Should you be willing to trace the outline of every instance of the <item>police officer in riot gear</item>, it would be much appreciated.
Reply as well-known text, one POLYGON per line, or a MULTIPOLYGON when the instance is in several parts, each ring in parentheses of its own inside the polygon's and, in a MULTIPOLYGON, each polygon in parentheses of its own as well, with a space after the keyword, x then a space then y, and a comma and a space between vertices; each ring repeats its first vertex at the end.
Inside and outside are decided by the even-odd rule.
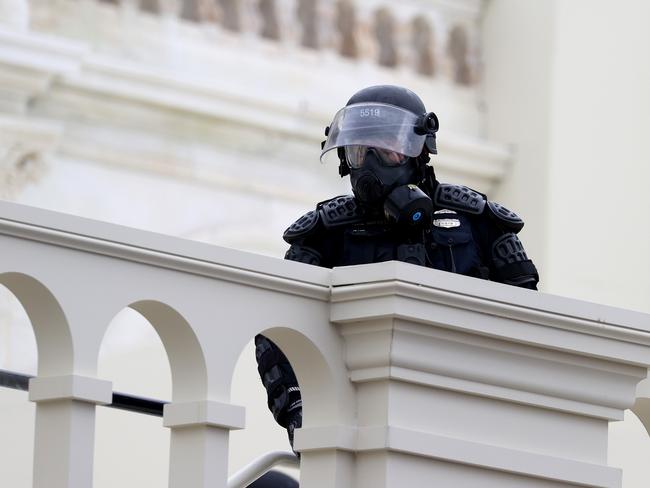
MULTIPOLYGON (((318 266, 329 267, 397 260, 446 271, 536 290, 539 275, 517 236, 524 223, 517 215, 499 204, 488 200, 486 196, 465 186, 437 182, 429 154, 436 154, 436 135, 439 121, 433 112, 427 112, 423 103, 415 93, 404 88, 384 85, 366 88, 353 95, 344 108, 338 111, 325 133, 327 138, 322 144, 321 161, 333 159, 338 162, 340 176, 350 175, 353 195, 340 196, 320 203, 290 226, 283 235, 290 247, 284 258, 318 266)), ((268 395, 268 405, 278 423, 287 429, 292 442, 294 429, 302 425, 302 407, 299 387, 294 373, 284 354, 267 338, 259 334, 255 339, 258 370, 268 395)))

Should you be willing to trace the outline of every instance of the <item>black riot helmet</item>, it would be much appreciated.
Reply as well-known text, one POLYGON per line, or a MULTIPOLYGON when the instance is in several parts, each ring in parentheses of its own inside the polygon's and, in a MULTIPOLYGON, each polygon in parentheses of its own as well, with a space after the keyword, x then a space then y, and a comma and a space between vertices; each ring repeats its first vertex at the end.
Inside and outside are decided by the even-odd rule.
POLYGON ((424 104, 418 95, 406 88, 392 85, 379 85, 365 88, 354 94, 348 101, 345 107, 338 111, 332 122, 325 130, 327 140, 322 143, 321 161, 325 162, 334 158, 338 159, 340 164, 339 173, 344 176, 350 173, 349 169, 354 166, 354 159, 350 165, 345 153, 351 151, 350 147, 373 147, 405 156, 409 158, 418 157, 422 154, 437 154, 435 136, 439 126, 437 116, 432 112, 427 113, 424 104))
POLYGON ((418 223, 421 216, 430 212, 431 200, 417 185, 435 180, 432 169, 426 165, 429 153, 436 153, 435 134, 438 129, 438 120, 433 112, 427 113, 424 104, 416 94, 405 88, 389 85, 367 87, 353 95, 342 109, 338 111, 326 132, 327 140, 322 143, 321 161, 338 158, 340 176, 350 175, 353 192, 360 204, 368 208, 383 209, 388 219, 399 222, 418 223))

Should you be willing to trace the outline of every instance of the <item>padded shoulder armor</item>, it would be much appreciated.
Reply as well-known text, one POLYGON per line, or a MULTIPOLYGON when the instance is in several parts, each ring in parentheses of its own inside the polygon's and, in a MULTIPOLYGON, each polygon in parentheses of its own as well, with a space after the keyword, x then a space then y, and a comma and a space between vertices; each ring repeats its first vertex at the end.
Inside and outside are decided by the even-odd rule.
POLYGON ((342 195, 318 204, 317 209, 321 220, 326 229, 332 228, 355 223, 363 222, 363 215, 353 195, 342 195))
POLYGON ((436 206, 449 209, 477 215, 483 213, 486 203, 486 199, 484 195, 465 186, 460 185, 440 183, 437 188, 433 199, 436 206))
POLYGON ((317 210, 311 210, 305 214, 296 221, 288 228, 284 231, 283 238, 287 243, 292 243, 298 239, 307 235, 313 230, 315 229, 318 223, 319 217, 317 210))
POLYGON ((501 227, 516 234, 523 228, 524 222, 516 213, 495 202, 489 201, 487 204, 489 216, 498 222, 501 227))

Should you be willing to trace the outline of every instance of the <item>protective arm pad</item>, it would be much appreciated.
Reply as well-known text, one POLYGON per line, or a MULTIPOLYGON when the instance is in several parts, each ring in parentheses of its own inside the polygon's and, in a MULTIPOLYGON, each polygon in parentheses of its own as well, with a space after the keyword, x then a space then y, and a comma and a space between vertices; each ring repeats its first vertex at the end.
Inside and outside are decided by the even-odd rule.
MULTIPOLYGON (((277 345, 263 335, 259 334, 255 337, 256 357, 260 378, 267 393, 267 404, 275 419, 282 427, 286 428, 300 426, 302 401, 297 378, 287 358, 277 345)), ((316 265, 321 265, 321 255, 313 249, 294 242, 285 255, 285 259, 316 265)))
POLYGON ((293 416, 299 414, 302 404, 299 386, 294 372, 287 358, 277 346, 269 339, 259 334, 255 337, 256 351, 256 358, 258 365, 258 372, 267 394, 267 404, 275 419, 282 427, 287 428, 293 416))
POLYGON ((497 281, 507 284, 532 289, 537 289, 536 286, 539 280, 538 272, 534 264, 528 257, 519 238, 513 233, 507 233, 498 238, 492 245, 492 259, 497 281))
POLYGON ((299 244, 294 242, 287 251, 285 255, 285 259, 304 263, 319 266, 321 263, 321 257, 320 253, 313 249, 299 244))

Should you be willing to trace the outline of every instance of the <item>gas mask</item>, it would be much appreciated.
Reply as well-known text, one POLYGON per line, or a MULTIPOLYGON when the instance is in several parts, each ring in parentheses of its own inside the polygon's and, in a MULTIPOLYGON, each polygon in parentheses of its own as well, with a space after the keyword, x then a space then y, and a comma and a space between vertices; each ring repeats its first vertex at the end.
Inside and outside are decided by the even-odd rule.
POLYGON ((431 199, 418 187, 411 183, 417 180, 417 169, 415 159, 389 150, 366 146, 354 145, 343 148, 346 161, 350 169, 350 176, 353 193, 361 205, 371 210, 382 210, 388 221, 410 226, 419 226, 431 221, 432 209, 431 199))
POLYGON ((322 143, 321 162, 332 160, 340 162, 339 171, 340 176, 350 175, 353 192, 360 205, 373 212, 383 212, 389 221, 414 226, 430 223, 433 205, 428 195, 417 186, 426 171, 420 159, 421 154, 436 153, 435 134, 438 129, 438 120, 433 112, 426 113, 423 104, 415 94, 397 87, 380 86, 363 90, 353 97, 343 109, 339 110, 325 132, 327 139, 322 143), (376 96, 381 99, 386 98, 395 103, 402 101, 407 108, 390 103, 371 100, 376 96), (355 100, 361 98, 366 91, 370 100, 355 100))

